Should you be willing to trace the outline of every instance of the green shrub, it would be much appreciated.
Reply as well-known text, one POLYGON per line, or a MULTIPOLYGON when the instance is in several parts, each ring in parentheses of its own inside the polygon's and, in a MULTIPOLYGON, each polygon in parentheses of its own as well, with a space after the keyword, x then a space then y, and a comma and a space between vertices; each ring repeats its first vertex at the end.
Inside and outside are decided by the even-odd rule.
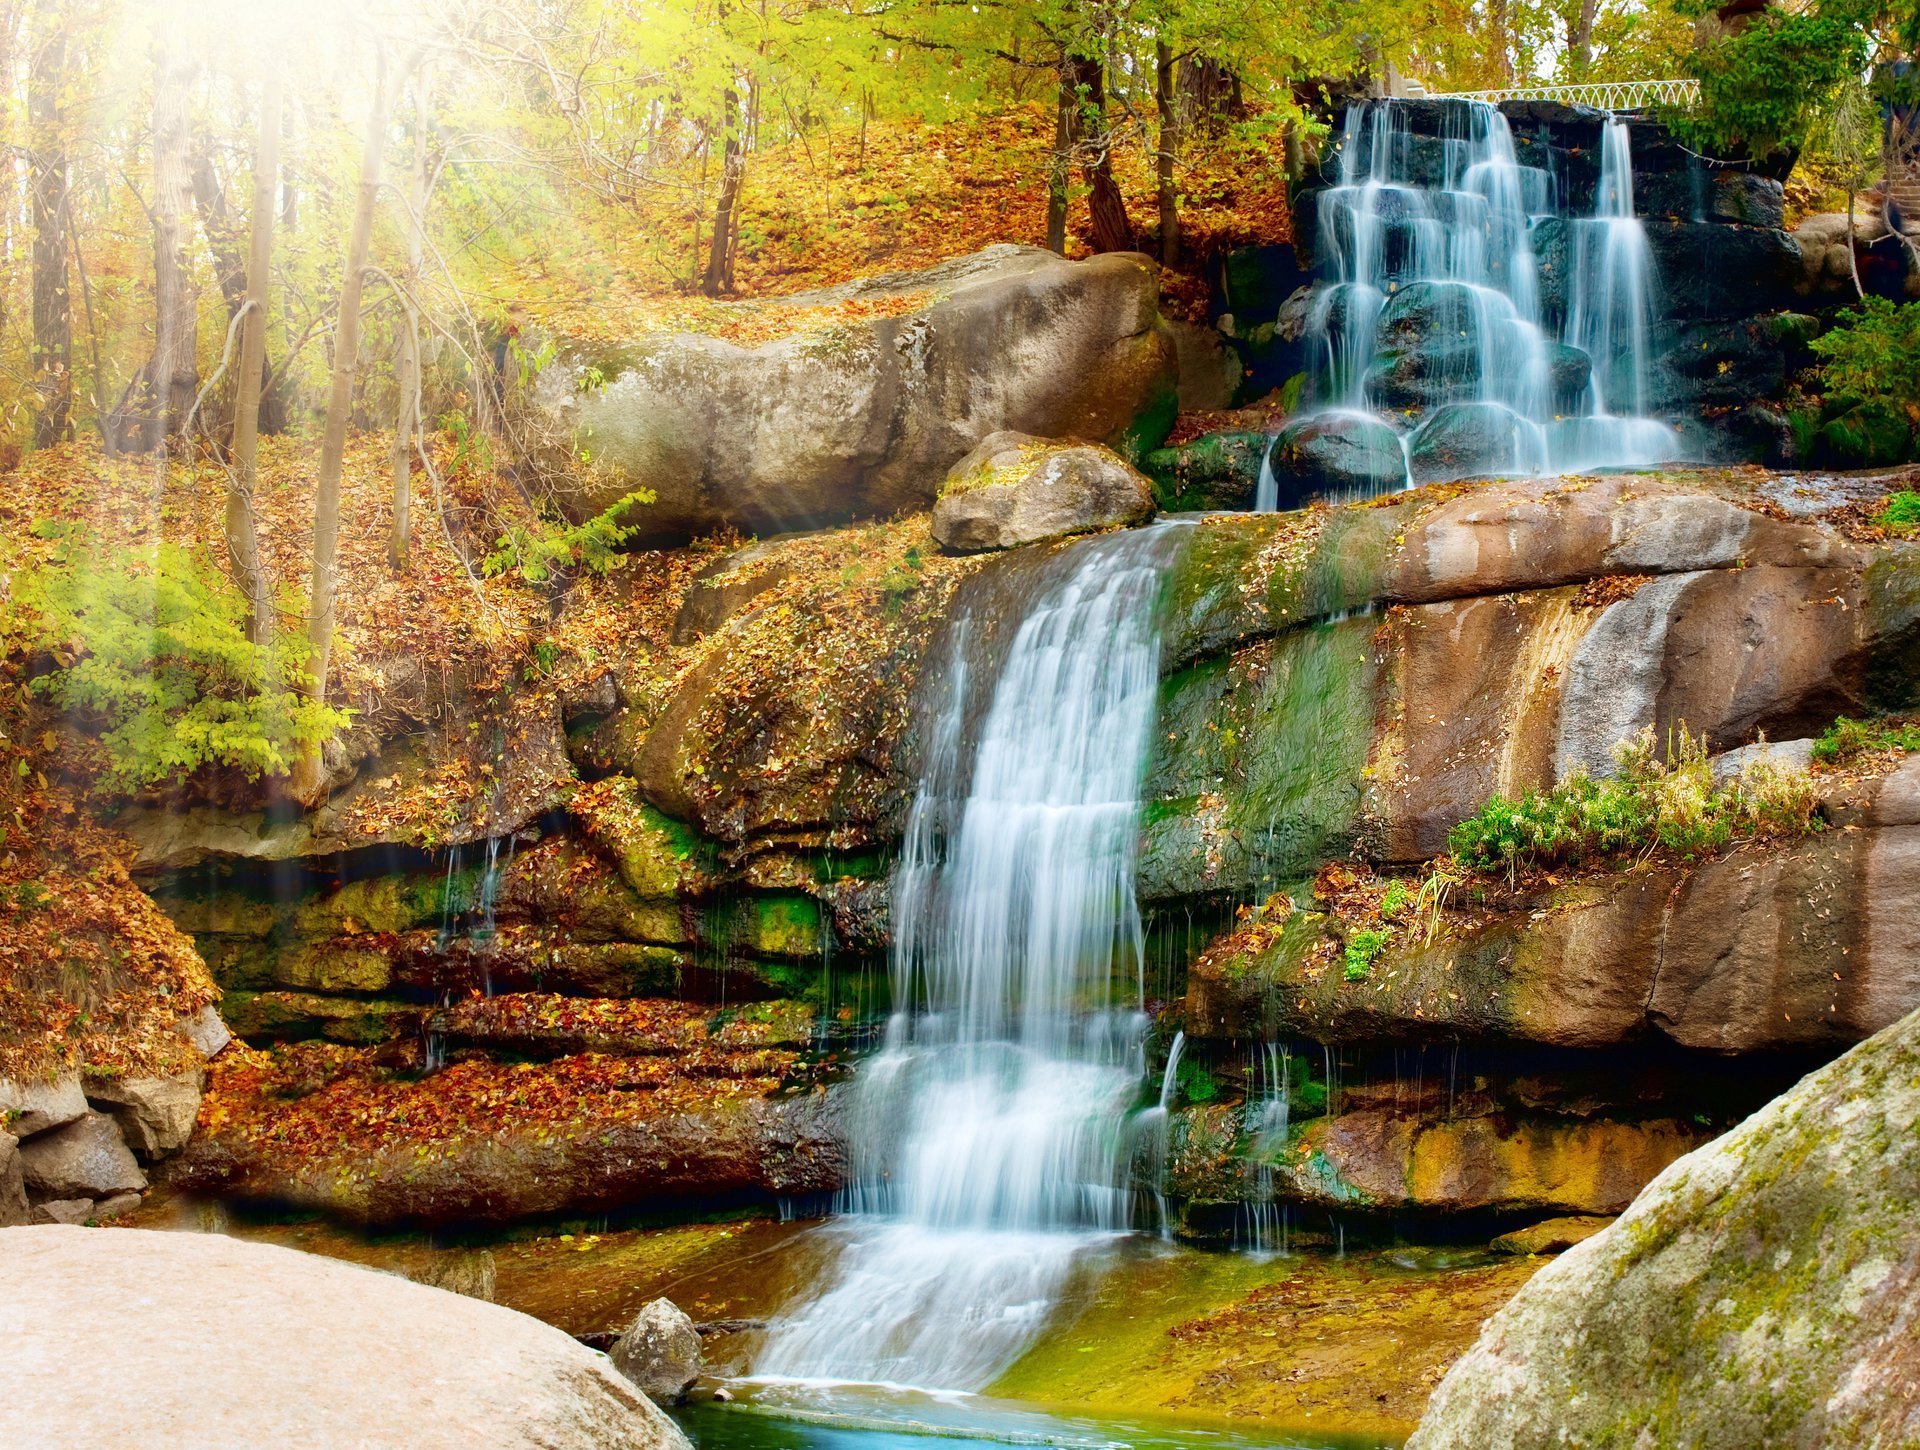
POLYGON ((1875 521, 1891 533, 1902 534, 1913 532, 1920 524, 1920 491, 1902 490, 1889 495, 1885 506, 1875 521))
POLYGON ((1392 928, 1357 928, 1350 931, 1345 944, 1343 956, 1343 976, 1346 981, 1356 981, 1365 979, 1373 962, 1385 948, 1392 936, 1392 928))
POLYGON ((637 490, 626 495, 595 517, 576 525, 543 520, 530 527, 516 525, 498 539, 496 549, 486 557, 481 568, 488 578, 518 571, 527 583, 544 583, 554 575, 583 568, 595 573, 606 572, 617 549, 638 531, 638 526, 621 522, 625 514, 633 508, 653 503, 656 497, 650 490, 637 490))
POLYGON ((1828 399, 1844 407, 1875 403, 1909 419, 1920 406, 1920 302, 1896 304, 1885 298, 1869 295, 1855 307, 1839 313, 1835 327, 1809 344, 1821 361, 1819 372, 1828 399))
POLYGON ((1816 761, 1829 764, 1845 764, 1863 755, 1889 750, 1920 751, 1920 725, 1899 721, 1863 721, 1841 716, 1815 740, 1812 755, 1816 761))
POLYGON ((14 580, 18 610, 11 626, 26 647, 52 656, 56 667, 35 679, 32 688, 98 731, 109 761, 100 783, 110 790, 134 790, 213 765, 239 769, 251 779, 287 773, 294 759, 339 732, 349 716, 299 693, 309 682, 310 651, 304 632, 280 630, 270 650, 251 644, 245 632, 245 602, 209 560, 178 545, 106 551, 77 540, 61 544, 50 564, 22 571, 14 580))
MULTIPOLYGON (((1692 51, 1691 67, 1700 87, 1697 107, 1666 112, 1661 118, 1687 144, 1712 155, 1764 157, 1800 147, 1843 90, 1866 69, 1870 30, 1884 8, 1883 0, 1811 0, 1793 9, 1771 8, 1751 17, 1740 31, 1718 35, 1692 51)), ((1690 18, 1707 16, 1719 8, 1715 0, 1677 0, 1675 10, 1690 18)))
POLYGON ((1192 1058, 1183 1058, 1176 1071, 1175 1078, 1179 1093, 1187 1102, 1197 1104, 1212 1101, 1220 1094, 1218 1083, 1204 1064, 1192 1058))
POLYGON ((1595 863, 1662 847, 1689 857, 1720 850, 1738 836, 1758 837, 1809 833, 1824 828, 1817 812, 1818 792, 1806 772, 1774 761, 1764 753, 1745 765, 1736 781, 1716 789, 1704 737, 1695 739, 1682 728, 1663 755, 1657 751, 1651 726, 1615 749, 1616 775, 1596 781, 1581 771, 1546 793, 1529 792, 1516 803, 1497 796, 1448 834, 1449 853, 1464 866, 1515 873, 1523 867, 1595 863))

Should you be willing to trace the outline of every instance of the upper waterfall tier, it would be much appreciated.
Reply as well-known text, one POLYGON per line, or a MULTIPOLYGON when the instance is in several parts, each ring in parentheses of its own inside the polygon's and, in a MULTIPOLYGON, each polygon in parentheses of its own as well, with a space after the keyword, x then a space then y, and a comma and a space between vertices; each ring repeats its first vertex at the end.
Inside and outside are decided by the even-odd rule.
POLYGON ((1407 104, 1378 100, 1349 108, 1327 169, 1336 177, 1311 210, 1322 274, 1307 303, 1308 376, 1305 414, 1279 437, 1259 503, 1274 507, 1303 491, 1350 497, 1465 476, 1523 475, 1651 465, 1679 455, 1679 434, 1649 412, 1648 368, 1658 289, 1646 234, 1633 209, 1630 132, 1616 117, 1600 126, 1598 180, 1576 186, 1551 148, 1525 156, 1501 110, 1485 102, 1453 101, 1440 106, 1440 135, 1415 134, 1407 104))

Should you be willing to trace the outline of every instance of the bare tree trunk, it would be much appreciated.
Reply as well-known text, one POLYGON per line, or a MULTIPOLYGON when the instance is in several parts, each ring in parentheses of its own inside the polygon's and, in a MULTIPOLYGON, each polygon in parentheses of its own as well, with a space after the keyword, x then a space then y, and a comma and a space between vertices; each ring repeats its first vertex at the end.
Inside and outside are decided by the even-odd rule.
POLYGON ((69 439, 72 433, 72 312, 69 275, 70 179, 63 101, 68 65, 64 7, 50 4, 41 12, 44 28, 30 66, 28 103, 30 188, 34 231, 32 258, 33 382, 39 405, 34 445, 45 448, 69 439))
MULTIPOLYGON (((420 341, 410 306, 403 306, 399 328, 395 367, 399 396, 390 460, 393 496, 393 516, 388 552, 390 566, 397 571, 406 569, 410 545, 410 490, 413 444, 420 427, 421 358, 420 341)), ((409 196, 409 246, 405 285, 411 291, 418 287, 424 255, 424 215, 427 204, 428 158, 432 128, 432 98, 430 72, 423 67, 416 81, 416 125, 409 196)))
POLYGON ((144 452, 162 446, 183 427, 197 391, 197 293, 187 252, 188 220, 193 210, 189 92, 195 62, 164 41, 156 60, 156 81, 153 114, 153 167, 155 191, 152 206, 155 267, 155 344, 152 354, 130 380, 103 428, 112 446, 125 451, 144 452))
POLYGON ((272 587, 259 554, 254 499, 257 471, 258 427, 265 365, 269 280, 278 197, 278 158, 281 121, 281 84, 278 69, 270 63, 265 67, 254 170, 250 249, 246 270, 239 371, 233 418, 233 460, 225 516, 228 552, 235 579, 248 604, 248 635, 257 645, 269 644, 273 632, 272 587))
POLYGON ((1572 80, 1576 82, 1586 82, 1592 70, 1594 30, 1597 22, 1598 0, 1578 0, 1578 12, 1569 47, 1572 80))
POLYGON ((738 205, 745 172, 745 119, 735 90, 729 86, 723 92, 723 112, 726 118, 721 187, 716 207, 707 263, 700 286, 701 293, 710 297, 734 290, 734 264, 738 233, 738 205))
POLYGON ((1179 259, 1179 218, 1175 171, 1180 141, 1176 97, 1176 61, 1165 41, 1155 41, 1155 96, 1158 124, 1156 163, 1161 262, 1172 267, 1179 259))
POLYGON ((1070 57, 1063 55, 1060 62, 1055 137, 1049 160, 1046 246, 1057 254, 1065 254, 1072 156, 1079 132, 1080 101, 1075 68, 1070 57))
MULTIPOLYGON (((214 167, 211 153, 203 140, 196 144, 192 171, 194 199, 204 235, 214 259, 217 283, 227 304, 229 323, 247 306, 249 295, 249 261, 238 220, 227 203, 225 189, 214 167)), ((287 419, 282 388, 262 386, 258 404, 258 433, 272 436, 284 430, 287 419)), ((237 367, 222 385, 220 405, 212 411, 217 415, 232 418, 240 373, 237 367)), ((261 365, 264 377, 272 377, 273 368, 263 349, 261 365)), ((277 195, 271 203, 278 206, 277 195)))
POLYGON ((1081 56, 1071 60, 1077 72, 1075 92, 1083 97, 1083 132, 1089 123, 1094 128, 1083 150, 1082 174, 1087 184, 1095 252, 1133 251, 1136 244, 1123 196, 1112 173, 1110 149, 1112 134, 1106 119, 1104 66, 1098 59, 1081 56))
MULTIPOLYGON (((312 673, 307 694, 324 702, 336 612, 341 481, 359 347, 360 308, 375 211, 380 191, 383 149, 391 104, 384 55, 380 56, 375 93, 363 148, 362 165, 339 305, 332 374, 317 477, 308 635, 312 651, 312 673)), ((325 768, 318 748, 295 763, 290 790, 296 799, 310 805, 318 802, 325 785, 325 768)))

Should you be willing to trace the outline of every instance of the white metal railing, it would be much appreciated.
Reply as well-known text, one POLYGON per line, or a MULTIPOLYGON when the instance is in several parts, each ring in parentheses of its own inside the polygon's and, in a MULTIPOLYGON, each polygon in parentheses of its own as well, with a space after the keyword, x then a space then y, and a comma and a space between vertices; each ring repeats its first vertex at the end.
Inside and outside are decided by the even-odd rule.
POLYGON ((1492 103, 1521 100, 1551 101, 1615 111, 1642 109, 1655 104, 1688 109, 1698 103, 1699 83, 1694 78, 1557 85, 1520 86, 1479 91, 1436 94, 1436 98, 1480 100, 1492 103))

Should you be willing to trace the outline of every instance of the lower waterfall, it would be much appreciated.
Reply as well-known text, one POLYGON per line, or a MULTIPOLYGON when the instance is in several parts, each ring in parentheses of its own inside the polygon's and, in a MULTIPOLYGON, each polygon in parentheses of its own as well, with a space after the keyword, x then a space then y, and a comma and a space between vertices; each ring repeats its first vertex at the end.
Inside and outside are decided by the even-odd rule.
POLYGON ((894 878, 893 1013, 884 1044, 851 1089, 856 1178, 845 1215, 826 1230, 841 1239, 838 1261, 821 1293, 776 1322, 755 1368, 759 1376, 900 1384, 939 1390, 979 1390, 1012 1361, 1044 1324, 1080 1253, 1133 1225, 1131 1118, 1144 1076, 1143 933, 1133 889, 1140 800, 1160 676, 1160 584, 1187 526, 1172 523, 1064 547, 1041 565, 1018 629, 1000 650, 982 642, 994 622, 962 610, 949 636, 944 699, 927 726, 926 759, 894 878))

